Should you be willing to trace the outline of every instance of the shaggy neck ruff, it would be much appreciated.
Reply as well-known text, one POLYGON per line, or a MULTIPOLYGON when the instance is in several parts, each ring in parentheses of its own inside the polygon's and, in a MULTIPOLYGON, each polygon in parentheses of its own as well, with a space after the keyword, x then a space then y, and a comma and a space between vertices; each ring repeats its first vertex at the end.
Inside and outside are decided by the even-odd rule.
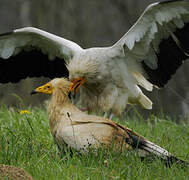
POLYGON ((57 106, 63 106, 64 104, 71 103, 70 99, 68 97, 69 87, 66 88, 64 87, 59 86, 55 88, 52 96, 51 103, 55 104, 57 106))
POLYGON ((51 132, 53 132, 56 126, 61 119, 62 115, 62 111, 65 106, 70 106, 71 102, 71 101, 68 96, 69 88, 62 85, 58 85, 54 90, 53 94, 48 107, 48 114, 50 126, 51 132))

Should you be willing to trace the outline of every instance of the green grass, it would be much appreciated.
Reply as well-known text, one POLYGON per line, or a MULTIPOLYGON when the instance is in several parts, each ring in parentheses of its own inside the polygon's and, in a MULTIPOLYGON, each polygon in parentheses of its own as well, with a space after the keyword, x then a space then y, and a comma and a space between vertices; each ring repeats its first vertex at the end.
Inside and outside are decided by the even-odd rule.
MULTIPOLYGON (((1 106, 0 111, 0 164, 14 165, 25 169, 36 179, 43 179, 47 180, 56 179, 64 180, 77 179, 146 179, 189 179, 189 168, 182 169, 179 165, 174 165, 170 168, 167 168, 159 159, 155 159, 152 163, 141 161, 135 152, 116 152, 103 150, 99 150, 97 154, 91 153, 86 156, 73 152, 72 158, 68 152, 64 154, 60 153, 54 142, 49 130, 48 118, 45 110, 38 108, 28 109, 32 114, 22 115, 19 113, 19 109, 13 108, 8 108, 5 106, 1 106)), ((178 124, 172 122, 170 118, 166 118, 162 119, 152 116, 146 121, 134 114, 133 117, 126 117, 125 121, 120 122, 121 123, 136 131, 153 142, 163 147, 181 159, 189 161, 189 124, 182 122, 178 124)), ((119 122, 117 118, 113 120, 119 122)))

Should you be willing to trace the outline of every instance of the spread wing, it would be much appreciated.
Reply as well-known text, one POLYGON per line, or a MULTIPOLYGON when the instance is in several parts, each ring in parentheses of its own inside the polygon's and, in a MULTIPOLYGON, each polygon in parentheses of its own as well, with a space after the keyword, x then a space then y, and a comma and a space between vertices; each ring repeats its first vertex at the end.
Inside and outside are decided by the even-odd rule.
POLYGON ((27 28, 17 29, 9 33, 1 34, 0 37, 0 83, 16 82, 27 77, 37 77, 42 76, 51 78, 60 77, 68 77, 68 71, 65 65, 66 61, 67 61, 74 56, 74 54, 81 50, 82 50, 80 46, 73 42, 41 30, 36 28, 28 27, 27 28))
POLYGON ((183 61, 187 59, 189 55, 189 2, 181 0, 175 0, 173 1, 166 1, 149 5, 142 14, 137 21, 130 29, 113 47, 115 47, 123 50, 127 59, 140 63, 143 69, 147 75, 148 79, 151 83, 160 87, 163 87, 183 62, 183 61))

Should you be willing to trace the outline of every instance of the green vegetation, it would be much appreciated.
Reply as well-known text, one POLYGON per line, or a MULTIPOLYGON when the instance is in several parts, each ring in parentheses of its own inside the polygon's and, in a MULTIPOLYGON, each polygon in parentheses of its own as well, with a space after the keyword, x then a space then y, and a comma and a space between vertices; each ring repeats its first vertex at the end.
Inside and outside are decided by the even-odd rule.
MULTIPOLYGON (((116 152, 103 150, 99 150, 97 154, 90 153, 86 156, 73 152, 72 158, 68 152, 64 154, 60 153, 54 142, 49 130, 47 112, 39 108, 27 109, 32 113, 28 114, 20 114, 20 110, 13 108, 8 108, 5 106, 1 106, 0 111, 0 164, 4 164, 13 165, 24 168, 27 171, 36 179, 51 179, 65 180, 76 179, 147 179, 189 179, 189 168, 182 169, 179 165, 174 165, 170 168, 168 168, 158 159, 156 159, 152 162, 141 161, 135 152, 116 152)), ((189 162, 189 124, 183 122, 178 124, 174 123, 168 118, 163 119, 152 116, 146 121, 142 120, 142 118, 136 115, 133 117, 126 117, 126 120, 119 123, 126 125, 146 137, 153 142, 165 148, 178 157, 189 162)), ((118 118, 113 120, 118 121, 118 118)))

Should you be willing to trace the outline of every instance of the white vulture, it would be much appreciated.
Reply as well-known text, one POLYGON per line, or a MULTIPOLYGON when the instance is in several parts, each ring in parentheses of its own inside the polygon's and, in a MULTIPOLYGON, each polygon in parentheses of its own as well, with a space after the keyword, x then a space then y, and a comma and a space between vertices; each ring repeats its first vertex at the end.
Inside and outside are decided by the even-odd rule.
POLYGON ((140 86, 151 92, 154 86, 163 87, 168 81, 182 63, 188 58, 189 50, 189 2, 182 0, 174 0, 154 3, 148 6, 136 22, 120 40, 110 47, 98 47, 86 49, 81 48, 80 46, 73 42, 33 27, 28 27, 14 30, 13 32, 2 34, 0 37, 0 83, 15 82, 26 77, 33 77, 44 76, 52 78, 57 77, 68 77, 74 84, 71 90, 77 92, 80 87, 80 99, 83 105, 87 107, 89 111, 101 111, 105 112, 111 110, 114 114, 119 115, 126 107, 127 103, 137 104, 146 109, 152 109, 152 102, 141 91, 140 86))

